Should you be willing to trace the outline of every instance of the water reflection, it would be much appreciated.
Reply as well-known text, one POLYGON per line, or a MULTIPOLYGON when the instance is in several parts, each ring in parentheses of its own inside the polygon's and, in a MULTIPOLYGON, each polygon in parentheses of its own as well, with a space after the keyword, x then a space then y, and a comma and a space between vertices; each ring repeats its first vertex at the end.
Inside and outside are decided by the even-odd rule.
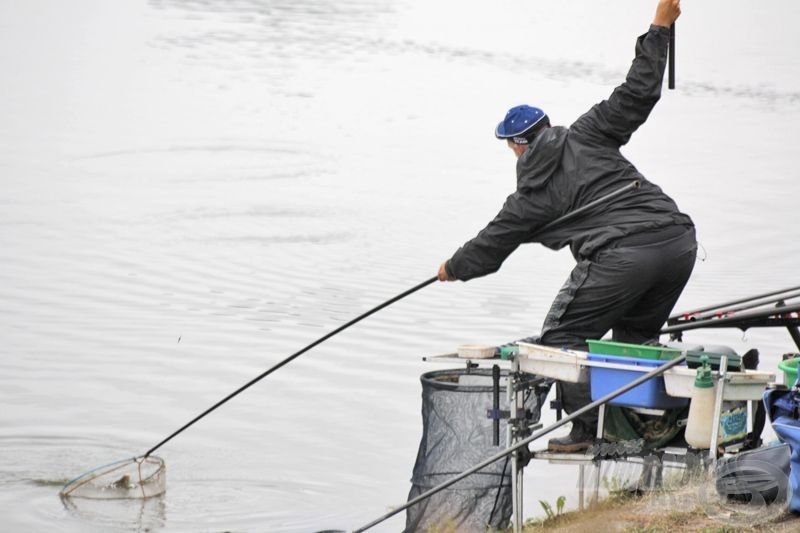
POLYGON ((219 65, 236 70, 243 68, 242 60, 257 60, 267 63, 303 63, 312 59, 334 55, 353 48, 359 34, 379 32, 386 17, 395 10, 394 2, 349 0, 336 2, 294 1, 267 1, 248 0, 235 2, 208 0, 204 1, 150 0, 150 6, 170 16, 179 15, 195 24, 195 31, 179 34, 162 35, 157 41, 163 46, 184 49, 194 57, 200 54, 219 65), (203 27, 203 23, 211 23, 212 27, 203 27), (225 58, 234 60, 226 63, 225 58))
MULTIPOLYGON (((155 45, 170 49, 184 49, 186 60, 211 65, 221 69, 239 71, 254 69, 275 84, 284 85, 284 76, 291 76, 295 68, 308 68, 310 61, 325 59, 336 63, 345 56, 362 55, 377 57, 392 55, 422 56, 448 62, 457 61, 470 65, 515 71, 523 64, 527 72, 544 79, 560 81, 580 80, 603 85, 616 85, 623 77, 624 71, 588 61, 552 59, 550 55, 535 55, 523 49, 510 54, 506 49, 493 50, 448 44, 446 40, 388 39, 383 36, 386 30, 394 29, 391 19, 398 7, 395 3, 362 1, 328 2, 304 1, 300 2, 247 0, 235 2, 220 0, 150 0, 150 6, 168 14, 180 13, 183 18, 199 23, 192 32, 163 34, 154 41, 155 45), (202 21, 213 25, 213 30, 203 30, 202 21), (228 29, 220 30, 218 24, 226 24, 228 29)), ((751 101, 766 106, 800 106, 800 91, 793 87, 774 87, 757 80, 750 84, 727 84, 697 79, 680 79, 681 94, 692 97, 724 97, 751 101)), ((284 96, 314 97, 313 89, 307 92, 295 91, 284 96)), ((329 68, 327 62, 318 68, 329 68)))
POLYGON ((108 531, 121 531, 141 533, 146 532, 156 532, 165 527, 167 520, 167 514, 166 495, 161 495, 145 499, 104 500, 61 498, 62 503, 71 518, 83 524, 83 527, 89 530, 108 531))

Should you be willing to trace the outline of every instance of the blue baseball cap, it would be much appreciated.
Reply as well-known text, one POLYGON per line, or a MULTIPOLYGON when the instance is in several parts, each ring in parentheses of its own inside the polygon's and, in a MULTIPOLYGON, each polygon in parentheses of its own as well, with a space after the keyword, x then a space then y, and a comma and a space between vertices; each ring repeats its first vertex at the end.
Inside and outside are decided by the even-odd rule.
POLYGON ((549 119, 542 109, 526 105, 520 105, 512 108, 508 111, 503 121, 498 124, 494 135, 499 139, 511 139, 518 144, 527 144, 538 130, 549 125, 549 119))

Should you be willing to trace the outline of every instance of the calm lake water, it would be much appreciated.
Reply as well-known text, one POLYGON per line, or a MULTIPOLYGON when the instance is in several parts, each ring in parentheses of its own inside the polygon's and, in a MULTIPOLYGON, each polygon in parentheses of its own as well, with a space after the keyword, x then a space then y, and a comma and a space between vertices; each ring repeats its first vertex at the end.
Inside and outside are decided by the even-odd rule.
MULTIPOLYGON (((360 526, 405 501, 421 431, 419 374, 439 367, 420 360, 467 342, 502 343, 535 333, 573 260, 535 245, 518 249, 497 275, 463 284, 433 285, 337 336, 266 379, 158 451, 168 464, 168 492, 150 501, 61 503, 57 495, 61 483, 96 465, 142 453, 195 415, 284 357, 362 312, 435 274, 437 265, 492 218, 514 186, 514 159, 491 133, 509 106, 525 102, 544 107, 555 123, 569 124, 622 80, 632 57, 635 37, 647 29, 656 2, 507 2, 317 1, 0 1, 0 399, 0 529, 7 531, 121 532, 240 531, 303 531, 360 526)), ((696 222, 702 255, 677 311, 798 284, 800 175, 796 160, 800 118, 800 35, 794 26, 800 3, 784 0, 763 4, 715 1, 687 2, 678 25, 677 90, 667 91, 650 119, 624 151, 645 175, 663 187, 696 222)), ((526 470, 526 512, 540 515, 538 500, 566 495, 568 508, 577 506, 576 468, 536 463, 526 470)), ((794 349, 785 330, 688 334, 687 339, 761 350, 762 369, 775 368, 782 353, 794 349)), ((400 531, 402 514, 374 530, 400 531)))

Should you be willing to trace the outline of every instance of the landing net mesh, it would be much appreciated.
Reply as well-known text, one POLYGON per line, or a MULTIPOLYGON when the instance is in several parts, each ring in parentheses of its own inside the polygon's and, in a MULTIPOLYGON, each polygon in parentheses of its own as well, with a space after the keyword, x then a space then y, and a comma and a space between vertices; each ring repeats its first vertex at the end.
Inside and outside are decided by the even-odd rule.
POLYGON ((126 459, 98 467, 67 483, 60 492, 60 496, 64 498, 116 499, 143 499, 160 495, 166 491, 166 466, 164 460, 155 456, 149 456, 126 459))

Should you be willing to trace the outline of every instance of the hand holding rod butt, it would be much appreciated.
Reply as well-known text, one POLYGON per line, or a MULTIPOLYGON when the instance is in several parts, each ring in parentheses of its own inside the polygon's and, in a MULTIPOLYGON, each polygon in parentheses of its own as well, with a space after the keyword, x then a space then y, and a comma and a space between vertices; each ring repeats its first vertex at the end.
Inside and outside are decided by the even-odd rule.
POLYGON ((681 13, 680 4, 680 0, 659 0, 654 18, 652 24, 656 26, 666 27, 667 28, 673 25, 681 13))
POLYGON ((675 21, 681 15, 680 0, 659 0, 653 22, 654 26, 669 27, 670 33, 668 55, 668 89, 675 89, 675 21))

